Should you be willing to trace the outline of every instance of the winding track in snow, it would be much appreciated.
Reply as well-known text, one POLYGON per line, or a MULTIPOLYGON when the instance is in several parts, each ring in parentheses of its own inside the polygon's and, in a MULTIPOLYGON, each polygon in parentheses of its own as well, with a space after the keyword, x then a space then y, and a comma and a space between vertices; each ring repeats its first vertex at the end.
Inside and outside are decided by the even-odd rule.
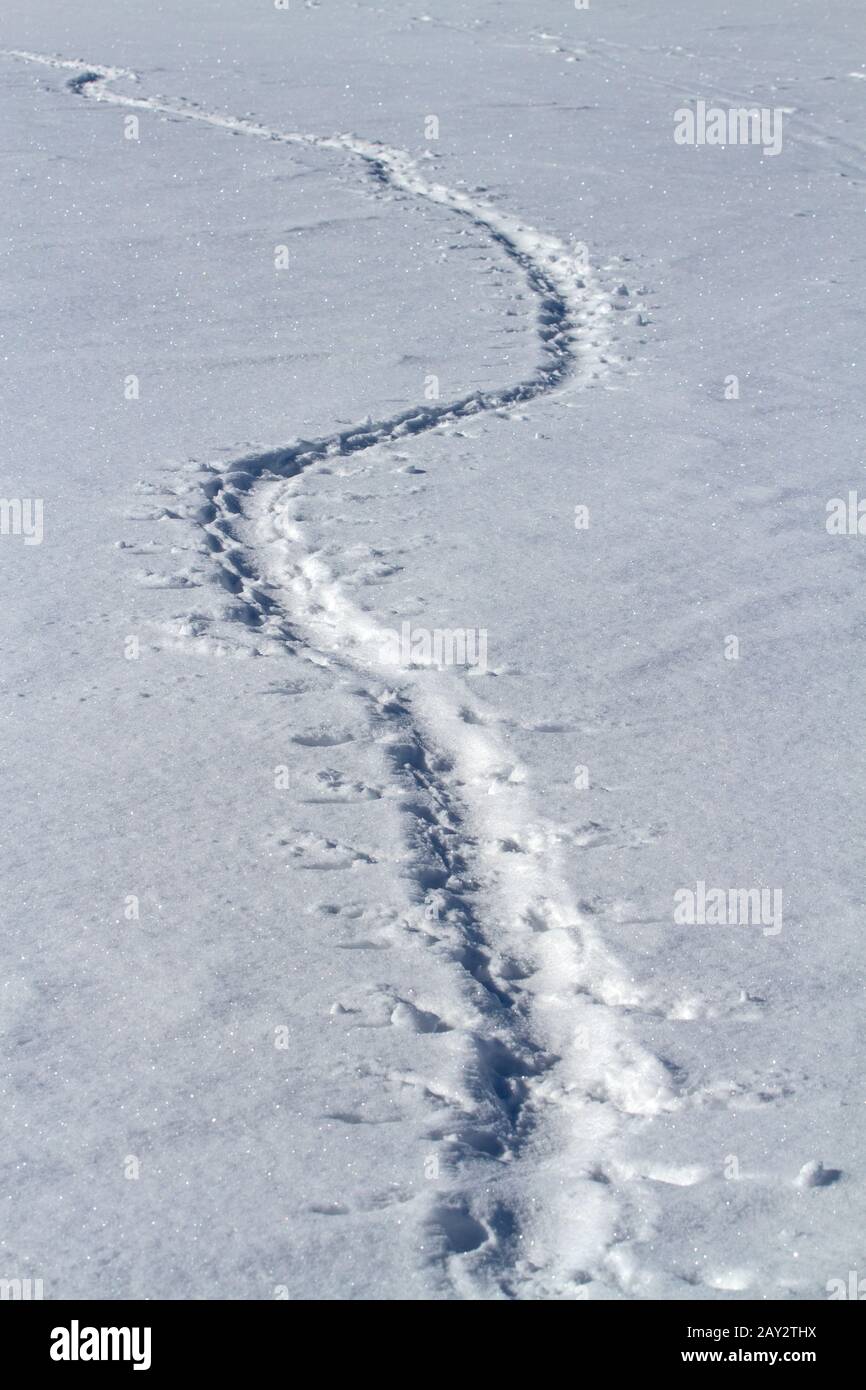
MULTIPOLYGON (((467 707, 465 690, 446 672, 424 687, 415 672, 401 672, 402 689, 381 699, 382 683, 394 678, 379 662, 368 616, 355 609, 319 556, 310 553, 298 528, 284 525, 292 494, 305 471, 329 458, 350 455, 487 412, 533 400, 568 383, 587 383, 602 373, 609 355, 609 300, 578 251, 470 195, 427 180, 407 153, 348 134, 324 136, 277 131, 254 121, 204 111, 189 102, 116 93, 109 84, 138 78, 128 70, 14 50, 4 56, 75 72, 67 86, 83 97, 160 116, 192 120, 255 138, 351 154, 383 187, 430 202, 476 224, 521 271, 536 300, 541 360, 533 375, 495 390, 476 391, 447 403, 411 407, 383 420, 239 457, 204 477, 197 518, 224 587, 235 597, 237 615, 251 629, 300 652, 326 653, 328 662, 379 683, 380 696, 367 692, 396 776, 407 791, 412 837, 440 872, 432 892, 429 871, 419 885, 461 945, 455 955, 486 994, 482 1023, 472 1037, 476 1082, 501 1150, 512 1160, 526 1159, 532 1187, 532 1141, 543 1113, 565 1116, 566 1147, 586 1108, 608 1107, 608 1130, 622 1114, 652 1114, 675 1103, 658 1060, 635 1045, 623 1025, 619 1006, 640 1007, 640 1000, 569 899, 555 850, 544 853, 545 892, 530 892, 516 855, 484 860, 478 844, 520 832, 538 819, 525 788, 497 775, 505 753, 496 741, 494 721, 467 707), (259 510, 259 545, 250 550, 238 533, 238 521, 259 510), (282 542, 281 569, 262 579, 262 559, 276 541, 282 542), (529 939, 532 943, 531 985, 517 966, 529 939)), ((479 1232, 474 1270, 452 1259, 455 1287, 470 1298, 482 1289, 499 1297, 537 1296, 539 1264, 523 1257, 521 1217, 494 1171, 483 1170, 450 1194, 443 1223, 479 1232)), ((550 1296, 574 1296, 568 1238, 581 1214, 564 1205, 560 1214, 562 1245, 541 1242, 548 1262, 539 1286, 550 1296)), ((592 1167, 592 1147, 575 1142, 571 1158, 584 1178, 587 1201, 608 1200, 592 1167)), ((616 1216, 606 1219, 609 1255, 616 1216)), ((463 1241, 460 1259, 474 1246, 463 1241)))

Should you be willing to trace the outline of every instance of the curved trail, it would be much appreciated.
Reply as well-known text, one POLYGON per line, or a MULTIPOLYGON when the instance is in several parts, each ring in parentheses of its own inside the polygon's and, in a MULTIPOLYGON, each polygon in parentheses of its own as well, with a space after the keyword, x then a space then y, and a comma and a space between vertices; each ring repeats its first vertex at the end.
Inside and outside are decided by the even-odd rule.
POLYGON ((479 986, 477 1020, 468 1034, 467 1086, 474 1104, 443 1128, 466 1138, 459 1156, 445 1158, 454 1181, 430 1218, 439 1231, 453 1288, 460 1297, 580 1297, 585 1284, 622 1288, 617 1247, 636 1233, 627 1195, 598 1164, 627 1115, 651 1115, 678 1104, 663 1064, 635 1042, 623 1014, 644 1002, 570 898, 559 856, 564 828, 545 824, 497 732, 497 719, 483 709, 456 671, 425 668, 392 669, 381 657, 381 636, 369 614, 354 605, 320 554, 311 550, 293 509, 305 471, 333 457, 350 455, 543 396, 568 384, 585 384, 602 374, 609 359, 610 300, 576 251, 467 194, 427 180, 407 153, 347 134, 324 136, 277 131, 253 121, 207 112, 188 102, 118 94, 109 84, 136 76, 127 70, 15 51, 4 55, 77 73, 67 84, 78 96, 163 116, 192 120, 254 138, 351 154, 378 184, 430 202, 474 223, 520 271, 536 300, 540 361, 533 375, 498 389, 473 392, 453 401, 408 408, 389 418, 251 454, 205 472, 197 517, 221 583, 233 597, 236 615, 256 638, 360 677, 372 727, 402 791, 407 835, 417 866, 415 894, 425 904, 432 931, 479 986), (529 841, 528 853, 507 852, 520 839, 529 841))

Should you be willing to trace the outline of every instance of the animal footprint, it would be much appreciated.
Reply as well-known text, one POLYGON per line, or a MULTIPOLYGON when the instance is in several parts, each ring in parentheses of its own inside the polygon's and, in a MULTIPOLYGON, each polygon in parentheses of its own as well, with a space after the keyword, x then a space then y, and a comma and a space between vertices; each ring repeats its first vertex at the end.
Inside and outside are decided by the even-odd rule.
POLYGON ((341 745, 353 741, 355 736, 350 730, 337 728, 325 725, 321 725, 310 729, 296 733, 291 736, 293 742, 301 746, 310 747, 328 747, 341 745))
POLYGON ((357 864, 371 864, 377 861, 365 852, 324 836, 312 831, 293 831, 293 839, 279 839, 279 845, 288 849, 292 857, 300 860, 302 868, 310 870, 331 870, 352 868, 357 864))
POLYGON ((306 804, 352 803, 380 799, 382 794, 380 790, 370 787, 360 781, 347 781, 340 772, 334 769, 327 768, 303 779, 304 784, 309 788, 309 793, 300 798, 306 804))
POLYGON ((477 1249, 486 1243, 490 1238, 490 1231, 470 1213, 467 1205, 455 1203, 441 1206, 434 1211, 429 1223, 432 1236, 439 1241, 447 1254, 465 1254, 477 1249))

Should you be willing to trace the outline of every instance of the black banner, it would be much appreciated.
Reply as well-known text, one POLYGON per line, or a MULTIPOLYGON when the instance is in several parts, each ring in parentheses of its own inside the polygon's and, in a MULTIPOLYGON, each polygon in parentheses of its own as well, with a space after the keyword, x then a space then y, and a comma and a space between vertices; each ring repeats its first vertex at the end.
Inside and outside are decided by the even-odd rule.
MULTIPOLYGON (((98 1376, 100 1370, 160 1377, 186 1371, 223 1378, 273 1363, 293 1375, 297 1346, 303 1344, 308 1357, 317 1353, 318 1337, 309 1320, 314 1305, 279 1302, 125 1302, 11 1301, 0 1304, 4 1367, 66 1377, 74 1373, 98 1376)), ((800 1367, 827 1374, 856 1364, 863 1327, 862 1311, 843 1302, 676 1302, 588 1302, 575 1300, 556 1324, 557 1334, 569 1340, 561 1352, 584 1361, 589 1355, 612 1375, 637 1370, 665 1374, 674 1369, 699 1372, 708 1367, 781 1369, 800 1367)), ((377 1305, 359 1302, 320 1305, 332 1326, 320 1351, 323 1369, 332 1373, 342 1360, 357 1368, 372 1337, 401 1340, 417 1321, 422 1328, 433 1312, 428 1304, 377 1305), (377 1331, 378 1317, 388 1321, 377 1331)), ((436 1308, 436 1338, 442 1333, 442 1310, 436 1308)), ((465 1328, 458 1308, 456 1330, 465 1328)))

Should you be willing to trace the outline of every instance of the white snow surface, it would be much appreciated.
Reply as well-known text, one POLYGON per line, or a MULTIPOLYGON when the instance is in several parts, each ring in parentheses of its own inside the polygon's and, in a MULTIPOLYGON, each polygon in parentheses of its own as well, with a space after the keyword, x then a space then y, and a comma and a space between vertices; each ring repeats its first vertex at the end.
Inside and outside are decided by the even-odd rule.
POLYGON ((3 533, 3 872, 1 1278, 43 1278, 46 1297, 445 1300, 816 1299, 866 1265, 863 889, 852 866, 864 837, 863 537, 828 534, 825 505, 861 485, 866 32, 859 0, 692 0, 499 3, 332 0, 159 0, 146 7, 5 0, 1 37, 3 497, 43 501, 43 543, 3 533), (678 146, 673 113, 698 101, 783 111, 784 148, 678 146), (674 895, 698 885, 782 891, 781 926, 678 922, 674 895), (386 637, 412 630, 485 633, 486 662, 392 661, 386 637))

